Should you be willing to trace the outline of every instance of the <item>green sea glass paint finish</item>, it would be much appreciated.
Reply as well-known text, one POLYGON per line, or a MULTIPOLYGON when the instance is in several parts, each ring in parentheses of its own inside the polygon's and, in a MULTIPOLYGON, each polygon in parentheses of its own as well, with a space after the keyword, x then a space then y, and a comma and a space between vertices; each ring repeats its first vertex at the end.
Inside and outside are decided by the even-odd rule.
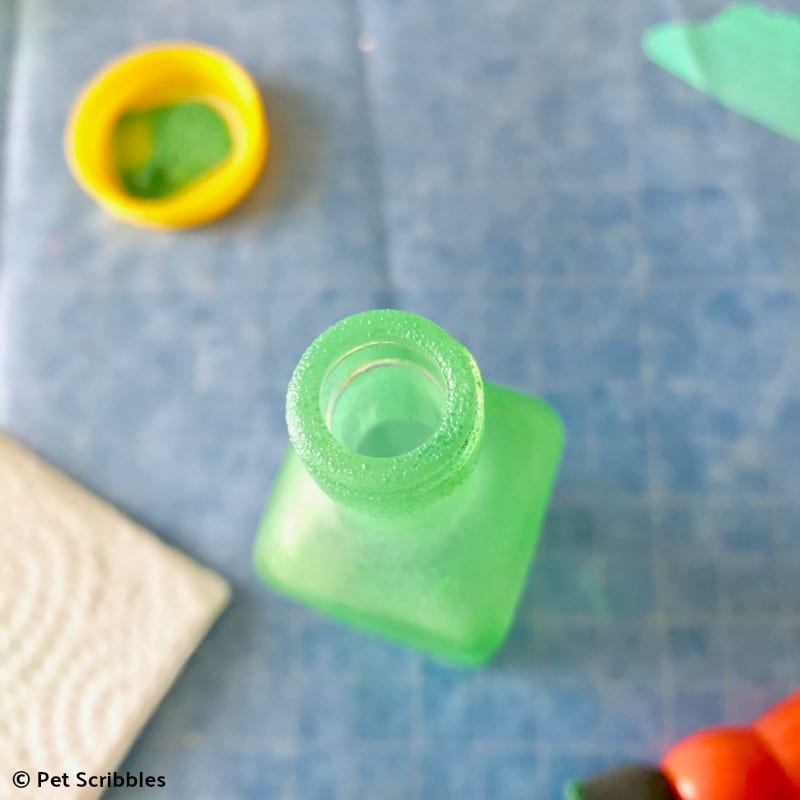
POLYGON ((226 123, 220 113, 206 103, 194 101, 169 104, 142 111, 132 111, 122 116, 116 126, 114 137, 114 156, 120 180, 127 191, 133 196, 148 199, 165 198, 177 192, 221 164, 232 151, 232 139, 226 123))
POLYGON ((800 18, 789 13, 772 11, 750 2, 732 5, 708 21, 660 24, 647 31, 643 37, 642 46, 647 57, 664 69, 733 110, 785 136, 800 140, 800 104, 797 99, 800 92, 800 18))
POLYGON ((534 550, 562 450, 563 430, 559 416, 544 402, 511 389, 482 381, 477 365, 467 349, 432 322, 407 312, 380 309, 346 318, 324 332, 303 355, 291 379, 287 397, 287 419, 291 445, 275 483, 254 547, 255 568, 267 583, 336 618, 463 665, 483 663, 500 647, 511 625, 534 550))

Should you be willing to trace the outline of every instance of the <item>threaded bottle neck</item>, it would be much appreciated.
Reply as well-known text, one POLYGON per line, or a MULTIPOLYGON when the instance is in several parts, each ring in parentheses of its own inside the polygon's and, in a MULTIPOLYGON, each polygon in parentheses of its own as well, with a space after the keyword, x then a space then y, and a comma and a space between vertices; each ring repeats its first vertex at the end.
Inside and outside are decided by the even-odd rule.
POLYGON ((314 480, 330 497, 353 508, 383 516, 410 513, 448 495, 470 472, 476 460, 483 432, 483 389, 478 368, 468 351, 438 326, 416 315, 396 310, 367 311, 344 319, 324 332, 303 355, 291 380, 287 397, 287 421, 292 444, 314 480))

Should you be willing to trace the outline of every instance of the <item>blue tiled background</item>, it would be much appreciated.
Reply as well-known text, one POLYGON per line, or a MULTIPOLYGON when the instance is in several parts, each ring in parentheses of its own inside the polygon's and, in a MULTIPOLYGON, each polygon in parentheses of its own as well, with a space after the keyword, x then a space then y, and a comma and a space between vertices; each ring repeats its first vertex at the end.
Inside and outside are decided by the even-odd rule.
POLYGON ((0 424, 104 496, 234 582, 237 596, 137 743, 125 766, 168 776, 170 798, 556 800, 563 779, 630 759, 656 758, 674 738, 703 725, 745 721, 800 684, 800 169, 800 147, 724 110, 644 61, 638 37, 651 22, 716 11, 721 2, 473 0, 145 0, 117 5, 93 0, 0 2, 0 119, 5 119, 0 326, 0 424), (480 673, 450 668, 339 626, 266 590, 252 574, 249 553, 258 518, 286 444, 282 394, 299 353, 325 326, 348 313, 389 304, 431 316, 471 347, 486 377, 543 395, 563 413, 570 438, 551 513, 513 634, 495 664, 480 673), (137 43, 174 37, 199 39, 227 49, 253 70, 263 88, 275 144, 263 182, 235 214, 204 229, 183 234, 145 233, 111 221, 83 195, 68 175, 60 148, 65 116, 78 87, 105 59, 137 43))

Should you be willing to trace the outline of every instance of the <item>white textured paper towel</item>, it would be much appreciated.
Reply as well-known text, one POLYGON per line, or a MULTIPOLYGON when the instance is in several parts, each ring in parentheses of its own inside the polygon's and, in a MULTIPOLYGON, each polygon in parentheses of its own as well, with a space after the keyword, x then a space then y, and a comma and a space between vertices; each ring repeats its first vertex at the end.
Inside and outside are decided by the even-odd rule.
POLYGON ((103 775, 116 767, 196 646, 229 599, 229 588, 221 578, 175 550, 0 433, 0 797, 70 800, 96 798, 103 790, 77 787, 40 789, 35 786, 36 772, 103 775), (20 769, 30 772, 34 782, 26 789, 13 788, 12 775, 20 769))

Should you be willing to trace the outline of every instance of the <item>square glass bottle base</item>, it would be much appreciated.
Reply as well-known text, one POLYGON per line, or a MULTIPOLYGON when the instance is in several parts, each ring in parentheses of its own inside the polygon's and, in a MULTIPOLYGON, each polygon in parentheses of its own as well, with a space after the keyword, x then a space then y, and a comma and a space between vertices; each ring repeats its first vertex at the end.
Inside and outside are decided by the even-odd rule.
POLYGON ((485 427, 479 457, 470 475, 444 498, 408 514, 384 516, 358 511, 336 502, 319 488, 291 447, 278 476, 256 540, 254 558, 257 571, 266 583, 331 616, 447 660, 475 666, 489 659, 503 642, 512 623, 538 537, 563 446, 563 427, 557 414, 541 400, 501 386, 484 383, 485 427))

